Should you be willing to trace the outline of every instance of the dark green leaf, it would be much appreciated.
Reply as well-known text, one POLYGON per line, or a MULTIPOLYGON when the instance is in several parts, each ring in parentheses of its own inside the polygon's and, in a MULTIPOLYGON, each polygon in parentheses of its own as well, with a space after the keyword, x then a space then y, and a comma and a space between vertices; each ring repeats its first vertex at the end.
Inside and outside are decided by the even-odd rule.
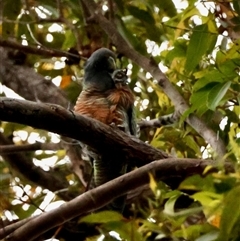
POLYGON ((119 32, 122 36, 129 44, 130 45, 134 47, 134 48, 142 53, 146 52, 145 44, 139 41, 139 40, 126 26, 124 22, 119 16, 115 16, 115 19, 117 26, 119 32))
POLYGON ((213 87, 210 92, 209 92, 207 101, 207 105, 211 110, 215 110, 216 106, 217 107, 229 88, 231 84, 231 82, 229 81, 225 83, 220 83, 213 87))
POLYGON ((208 108, 207 104, 208 98, 209 93, 214 86, 216 86, 216 83, 211 83, 202 88, 196 92, 192 94, 192 95, 190 99, 191 105, 192 103, 191 109, 196 110, 199 115, 201 115, 206 112, 208 108))
POLYGON ((238 14, 239 16, 240 14, 240 4, 239 0, 233 0, 233 5, 235 10, 238 14))
POLYGON ((240 186, 236 186, 238 187, 233 188, 227 195, 224 201, 225 205, 223 211, 220 224, 220 233, 218 239, 218 241, 225 241, 236 240, 239 234, 239 227, 238 225, 238 230, 235 230, 234 227, 237 224, 240 217, 240 206, 238 201, 237 200, 238 197, 240 197, 240 186))
POLYGON ((3 17, 9 20, 12 20, 12 22, 3 21, 2 26, 2 34, 0 34, 4 37, 14 37, 15 35, 15 25, 14 21, 16 21, 20 13, 22 7, 22 3, 21 0, 4 0, 6 1, 2 1, 1 6, 2 4, 1 8, 3 8, 1 14, 3 14, 3 17))
POLYGON ((152 15, 151 15, 149 11, 144 10, 134 6, 129 5, 128 7, 127 5, 127 8, 130 14, 132 15, 141 21, 145 22, 151 25, 154 25, 155 24, 155 20, 152 15))
POLYGON ((209 84, 213 82, 223 82, 224 80, 224 76, 219 70, 215 69, 212 70, 207 72, 205 71, 203 71, 203 75, 205 75, 197 81, 193 86, 193 90, 196 91, 197 91, 209 84))
POLYGON ((193 29, 193 33, 192 33, 187 51, 187 53, 185 67, 186 72, 190 72, 194 69, 196 68, 202 57, 207 51, 209 47, 209 38, 211 34, 208 32, 208 28, 207 24, 204 24, 197 26, 193 29))
POLYGON ((152 0, 153 2, 160 10, 161 11, 165 12, 167 16, 172 17, 174 17, 177 13, 176 8, 172 0, 152 0))
POLYGON ((118 8, 123 15, 124 12, 124 4, 123 0, 114 0, 114 1, 116 4, 118 8))

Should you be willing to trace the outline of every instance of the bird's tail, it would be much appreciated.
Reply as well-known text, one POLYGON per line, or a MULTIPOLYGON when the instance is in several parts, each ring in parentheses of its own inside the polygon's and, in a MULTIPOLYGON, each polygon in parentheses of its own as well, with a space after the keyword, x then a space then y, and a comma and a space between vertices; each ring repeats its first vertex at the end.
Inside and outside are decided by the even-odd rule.
MULTIPOLYGON (((94 160, 94 184, 95 186, 99 186, 109 181, 114 179, 119 176, 125 173, 127 169, 127 165, 125 165, 120 162, 115 160, 110 162, 108 158, 101 158, 101 160, 94 160)), ((124 208, 125 200, 125 196, 122 196, 117 198, 112 202, 105 207, 104 208, 104 209, 108 209, 120 212, 122 212, 124 208)), ((118 193, 116 193, 117 197, 118 193)), ((111 194, 114 195, 114 193, 111 194)))

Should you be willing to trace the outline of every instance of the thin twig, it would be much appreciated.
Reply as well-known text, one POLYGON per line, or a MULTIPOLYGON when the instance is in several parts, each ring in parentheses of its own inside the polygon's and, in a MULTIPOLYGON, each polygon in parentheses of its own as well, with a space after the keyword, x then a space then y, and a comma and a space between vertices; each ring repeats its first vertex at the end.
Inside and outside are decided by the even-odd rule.
MULTIPOLYGON (((133 47, 129 45, 129 44, 121 35, 113 24, 101 14, 101 11, 95 1, 91 0, 82 0, 85 4, 92 16, 91 16, 99 25, 106 33, 111 39, 113 44, 117 47, 118 51, 133 61, 141 67, 146 71, 150 73, 157 81, 159 85, 171 100, 175 106, 175 110, 182 114, 186 112, 189 108, 188 104, 183 97, 179 92, 172 84, 164 73, 159 69, 158 65, 153 58, 149 58, 140 54, 139 52, 135 51, 133 47)), ((226 151, 226 147, 222 139, 202 120, 195 115, 191 114, 186 118, 186 122, 196 130, 211 146, 217 154, 219 158, 224 158, 226 151)))
MULTIPOLYGON (((180 177, 179 182, 185 178, 192 175, 197 174, 203 175, 203 172, 208 165, 213 166, 209 172, 217 171, 217 168, 212 160, 184 159, 172 158, 170 159, 165 159, 153 162, 115 179, 85 193, 51 211, 43 213, 31 221, 31 228, 29 228, 29 223, 26 223, 7 237, 7 241, 15 241, 26 240, 31 241, 38 237, 42 234, 53 228, 61 225, 74 218, 94 211, 106 205, 111 202, 116 198, 121 196, 136 188, 145 184, 149 183, 149 173, 154 173, 158 180, 166 181, 169 177, 172 181, 174 176, 180 177)), ((232 166, 229 164, 225 164, 225 168, 233 170, 232 166)))
POLYGON ((63 149, 63 146, 59 143, 42 143, 38 142, 33 144, 15 145, 0 145, 0 154, 10 154, 20 152, 30 152, 40 150, 49 150, 54 151, 63 149))
POLYGON ((80 58, 84 60, 86 60, 87 59, 79 55, 74 54, 64 51, 57 50, 55 49, 51 49, 43 47, 38 47, 28 46, 22 45, 14 41, 10 40, 5 40, 1 38, 0 39, 0 46, 11 48, 25 52, 31 54, 40 55, 48 57, 69 57, 67 58, 74 57, 80 58))

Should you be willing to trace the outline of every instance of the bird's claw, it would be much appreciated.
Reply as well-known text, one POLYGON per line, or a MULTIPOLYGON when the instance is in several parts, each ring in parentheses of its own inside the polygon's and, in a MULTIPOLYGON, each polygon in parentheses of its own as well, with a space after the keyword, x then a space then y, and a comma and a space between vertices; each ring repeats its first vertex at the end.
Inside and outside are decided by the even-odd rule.
POLYGON ((115 125, 117 124, 113 122, 109 124, 111 125, 109 126, 116 128, 117 128, 125 132, 126 129, 124 125, 119 125, 121 124, 117 125, 115 125))

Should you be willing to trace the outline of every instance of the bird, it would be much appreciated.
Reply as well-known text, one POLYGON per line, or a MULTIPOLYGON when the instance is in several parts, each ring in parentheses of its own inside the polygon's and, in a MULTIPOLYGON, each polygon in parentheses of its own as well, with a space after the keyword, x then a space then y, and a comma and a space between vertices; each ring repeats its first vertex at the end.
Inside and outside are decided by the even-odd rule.
MULTIPOLYGON (((79 114, 87 116, 97 120, 105 124, 114 128, 118 128, 129 135, 137 136, 137 127, 134 108, 134 104, 135 98, 133 93, 127 83, 127 69, 118 69, 116 66, 116 56, 114 52, 106 48, 100 48, 94 52, 86 62, 84 69, 83 87, 74 107, 74 111, 79 114)), ((88 154, 93 160, 93 186, 96 187, 101 185, 125 173, 127 169, 127 166, 122 157, 121 158, 117 157, 112 160, 112 153, 110 155, 99 153, 89 147, 86 148, 88 154)), ((122 211, 124 199, 118 198, 118 200, 110 204, 110 208, 118 211, 122 211)))

